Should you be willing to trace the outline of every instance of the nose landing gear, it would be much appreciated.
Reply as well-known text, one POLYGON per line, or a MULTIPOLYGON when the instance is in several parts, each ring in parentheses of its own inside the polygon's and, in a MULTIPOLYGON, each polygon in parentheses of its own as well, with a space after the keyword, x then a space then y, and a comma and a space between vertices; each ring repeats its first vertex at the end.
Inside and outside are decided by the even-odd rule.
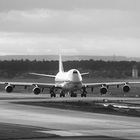
POLYGON ((72 97, 77 97, 77 94, 72 91, 70 95, 72 97))
POLYGON ((65 97, 65 92, 63 91, 60 92, 60 97, 65 97))
POLYGON ((82 93, 81 96, 82 97, 86 97, 88 95, 86 93, 82 93))

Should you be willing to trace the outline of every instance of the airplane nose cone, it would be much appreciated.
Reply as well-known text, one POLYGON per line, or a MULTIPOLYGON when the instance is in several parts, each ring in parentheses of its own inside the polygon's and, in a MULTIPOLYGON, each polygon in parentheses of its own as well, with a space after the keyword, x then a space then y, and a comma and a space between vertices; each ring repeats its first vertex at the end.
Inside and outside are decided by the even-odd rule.
POLYGON ((82 81, 81 80, 81 79, 80 75, 77 70, 73 70, 71 74, 71 81, 76 82, 82 81))
POLYGON ((78 70, 73 69, 68 72, 68 77, 69 81, 76 82, 82 81, 82 78, 78 70))

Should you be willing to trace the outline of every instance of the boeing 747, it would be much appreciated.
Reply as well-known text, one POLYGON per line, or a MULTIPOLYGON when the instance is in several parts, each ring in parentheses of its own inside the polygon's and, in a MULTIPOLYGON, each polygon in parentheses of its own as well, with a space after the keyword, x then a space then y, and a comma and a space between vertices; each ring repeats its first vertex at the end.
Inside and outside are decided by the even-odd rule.
POLYGON ((82 76, 87 74, 89 73, 80 73, 79 70, 75 69, 72 69, 66 72, 64 70, 61 55, 59 58, 59 72, 55 75, 51 75, 34 73, 30 73, 30 74, 40 76, 49 77, 54 78, 55 83, 31 83, 13 82, 0 82, 0 84, 6 84, 5 89, 8 93, 12 92, 15 87, 18 86, 24 86, 25 88, 29 86, 33 86, 33 93, 37 95, 41 93, 44 89, 45 88, 49 88, 50 90, 50 96, 52 97, 56 97, 56 92, 59 88, 60 93, 60 97, 65 97, 66 93, 69 93, 71 97, 77 97, 77 91, 81 91, 81 97, 86 97, 87 95, 87 88, 91 88, 93 91, 93 88, 98 87, 100 87, 100 93, 102 94, 106 94, 108 90, 109 86, 117 86, 117 87, 121 86, 124 88, 122 88, 124 92, 129 92, 130 90, 130 84, 132 84, 136 83, 140 84, 140 82, 114 82, 96 83, 83 83, 82 76))

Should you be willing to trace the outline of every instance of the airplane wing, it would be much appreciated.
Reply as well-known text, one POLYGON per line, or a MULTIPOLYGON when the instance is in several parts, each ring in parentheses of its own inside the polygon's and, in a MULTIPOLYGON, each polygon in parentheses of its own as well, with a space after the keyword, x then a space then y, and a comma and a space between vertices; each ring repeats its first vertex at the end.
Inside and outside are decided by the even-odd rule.
POLYGON ((56 87, 56 84, 54 83, 34 83, 31 85, 36 86, 43 88, 47 88, 56 87))
POLYGON ((118 85, 124 85, 129 84, 127 85, 132 84, 140 84, 140 81, 124 81, 122 82, 109 82, 95 83, 87 83, 83 84, 83 86, 88 87, 92 87, 96 86, 94 87, 103 86, 118 86, 116 85, 120 86, 118 85))
POLYGON ((40 92, 44 90, 44 88, 50 88, 50 89, 54 87, 61 88, 62 88, 61 85, 58 85, 54 83, 31 83, 25 82, 27 83, 23 82, 0 82, 0 85, 4 85, 5 87, 6 92, 10 93, 11 92, 12 92, 15 87, 20 86, 24 87, 26 89, 28 87, 33 87, 33 90, 34 94, 38 95, 40 92))
POLYGON ((91 88, 105 86, 119 86, 123 85, 136 84, 140 84, 140 81, 131 81, 127 82, 108 82, 94 83, 83 83, 83 87, 91 88))
POLYGON ((56 84, 54 83, 35 83, 21 82, 0 82, 0 85, 5 85, 18 86, 36 86, 44 88, 50 88, 54 86, 56 86, 56 84))
POLYGON ((105 82, 101 83, 83 83, 83 87, 91 88, 94 87, 107 86, 111 86, 124 85, 129 83, 127 82, 105 82))
POLYGON ((140 84, 140 81, 132 81, 128 82, 111 82, 97 83, 83 83, 82 87, 85 88, 91 88, 92 92, 93 91, 94 87, 99 87, 100 89, 100 93, 102 94, 106 94, 108 90, 109 86, 117 86, 118 89, 120 85, 121 86, 122 86, 123 91, 126 93, 130 91, 130 84, 140 84))

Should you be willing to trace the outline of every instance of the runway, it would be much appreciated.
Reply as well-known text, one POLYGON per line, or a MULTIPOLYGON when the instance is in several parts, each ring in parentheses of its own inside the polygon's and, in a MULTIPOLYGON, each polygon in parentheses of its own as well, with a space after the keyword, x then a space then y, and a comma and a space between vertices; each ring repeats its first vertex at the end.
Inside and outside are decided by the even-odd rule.
MULTIPOLYGON (((40 96, 35 96, 30 94, 28 95, 11 93, 13 94, 0 93, 0 139, 47 139, 58 139, 87 140, 126 140, 140 140, 140 118, 138 117, 122 116, 118 116, 105 114, 91 113, 79 111, 68 110, 37 106, 30 105, 16 104, 11 102, 22 101, 30 102, 31 101, 45 101, 56 100, 61 102, 61 100, 74 100, 68 98, 62 99, 58 98, 54 99, 49 99, 51 98, 44 96, 46 95, 40 96)), ((80 100, 89 100, 89 98, 82 99, 80 98, 75 99, 75 101, 80 100)), ((132 100, 132 98, 129 99, 132 100)))

